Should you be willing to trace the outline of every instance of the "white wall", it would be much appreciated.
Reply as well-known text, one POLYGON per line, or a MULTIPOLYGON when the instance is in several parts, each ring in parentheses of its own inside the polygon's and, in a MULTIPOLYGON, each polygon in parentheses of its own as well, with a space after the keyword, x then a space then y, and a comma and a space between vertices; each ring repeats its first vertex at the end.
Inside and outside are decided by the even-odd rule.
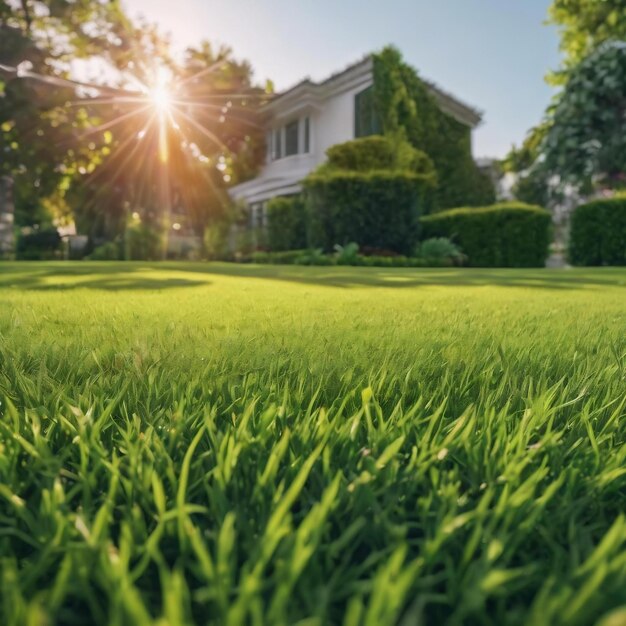
MULTIPOLYGON (((297 114, 301 120, 301 132, 303 127, 302 118, 308 116, 311 121, 311 152, 307 154, 300 154, 283 158, 267 163, 260 174, 259 178, 288 175, 303 173, 303 177, 326 160, 326 150, 331 146, 354 139, 354 130, 355 122, 354 118, 355 96, 371 85, 371 81, 348 91, 332 96, 325 100, 320 111, 310 110, 297 114)), ((276 123, 283 126, 294 118, 287 118, 276 123)), ((300 137, 300 147, 304 146, 302 131, 300 137)))
MULTIPOLYGON (((373 84, 372 71, 354 77, 341 87, 336 87, 327 96, 313 104, 304 102, 287 104, 290 108, 283 111, 277 110, 267 126, 268 132, 284 126, 298 117, 300 121, 299 147, 301 151, 304 146, 304 117, 310 117, 310 152, 284 157, 273 161, 268 160, 255 179, 233 188, 230 193, 235 199, 249 202, 255 202, 284 193, 293 193, 294 187, 314 169, 326 160, 326 150, 331 146, 354 139, 355 116, 355 96, 373 84)), ((284 154, 284 132, 282 154, 284 154)))
POLYGON ((354 115, 356 95, 371 85, 371 81, 367 84, 361 85, 346 92, 337 95, 328 99, 316 122, 315 142, 316 146, 316 159, 319 164, 325 160, 325 153, 328 148, 336 144, 345 142, 354 139, 354 132, 355 122, 354 115))

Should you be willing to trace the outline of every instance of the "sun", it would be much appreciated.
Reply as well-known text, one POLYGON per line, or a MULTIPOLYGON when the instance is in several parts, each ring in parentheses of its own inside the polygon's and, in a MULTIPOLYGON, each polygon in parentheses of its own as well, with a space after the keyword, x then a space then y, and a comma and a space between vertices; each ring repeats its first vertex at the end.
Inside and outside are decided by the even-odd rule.
POLYGON ((170 81, 167 71, 163 68, 158 69, 153 85, 148 91, 148 96, 154 109, 162 116, 166 114, 170 113, 172 105, 172 95, 170 81))
POLYGON ((167 83, 163 81, 159 81, 155 85, 149 92, 149 96, 153 106, 159 114, 165 114, 170 111, 172 103, 172 97, 171 92, 167 83))

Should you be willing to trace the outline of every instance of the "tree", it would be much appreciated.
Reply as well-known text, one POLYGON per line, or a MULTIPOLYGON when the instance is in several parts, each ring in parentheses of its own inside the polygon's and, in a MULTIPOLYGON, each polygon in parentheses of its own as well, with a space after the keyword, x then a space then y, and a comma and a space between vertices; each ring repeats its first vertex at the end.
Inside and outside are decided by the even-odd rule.
POLYGON ((610 186, 622 185, 626 168, 626 43, 605 43, 590 54, 570 71, 569 79, 548 118, 549 128, 541 145, 543 167, 548 175, 558 175, 562 182, 588 187, 601 180, 610 186))
POLYGON ((224 210, 226 186, 252 175, 262 159, 264 139, 256 119, 256 105, 263 100, 265 89, 252 85, 250 64, 237 61, 228 47, 213 49, 207 42, 188 50, 183 62, 175 62, 169 52, 169 42, 151 24, 130 22, 115 1, 105 3, 82 0, 58 0, 53 3, 30 1, 2 5, 0 12, 0 107, 0 148, 3 154, 1 172, 14 176, 19 224, 48 221, 53 217, 42 213, 43 206, 71 204, 78 226, 95 239, 111 239, 124 233, 129 214, 139 213, 146 223, 159 221, 164 204, 186 212, 196 232, 201 233, 207 222, 224 210), (96 83, 82 84, 72 77, 69 63, 76 59, 97 59, 105 70, 96 83), (167 74, 172 93, 166 97, 171 106, 158 111, 158 103, 150 102, 160 70, 167 74), (166 170, 159 162, 159 154, 165 144, 169 153, 166 170))
POLYGON ((555 182, 575 187, 579 190, 589 189, 591 182, 605 176, 605 182, 612 184, 618 183, 624 166, 620 162, 621 138, 624 133, 620 120, 623 115, 621 93, 623 78, 617 41, 626 40, 626 0, 553 0, 549 10, 549 23, 557 26, 561 35, 562 67, 548 75, 547 81, 562 88, 548 108, 541 124, 531 129, 521 147, 513 147, 503 162, 504 171, 520 173, 516 192, 519 198, 548 200, 561 197, 560 190, 555 187, 555 182), (612 46, 611 42, 617 46, 611 53, 607 48, 612 46))
POLYGON ((124 25, 124 16, 116 2, 103 3, 84 0, 57 0, 53 3, 30 0, 0 4, 0 155, 0 173, 12 177, 15 182, 16 220, 19 225, 50 222, 52 218, 50 197, 61 198, 73 172, 92 167, 92 160, 98 156, 95 148, 81 142, 79 138, 90 122, 84 110, 66 108, 65 104, 74 98, 78 83, 70 80, 69 65, 72 60, 108 54, 119 39, 114 33, 124 25))
POLYGON ((567 72, 578 64, 604 41, 626 39, 626 0, 553 0, 549 10, 549 18, 548 23, 555 25, 559 28, 561 39, 560 48, 564 55, 564 67, 561 71, 551 75, 551 79, 558 84, 563 84, 567 79, 567 72))
MULTIPOLYGON (((81 197, 73 202, 78 208, 77 220, 81 229, 96 239, 110 239, 123 234, 129 215, 133 214, 154 227, 168 217, 170 207, 178 217, 182 216, 197 234, 201 234, 210 222, 222 218, 229 207, 226 189, 229 185, 252 176, 262 161, 264 154, 264 136, 258 120, 257 105, 264 100, 265 90, 252 84, 252 69, 248 63, 237 61, 228 47, 214 49, 207 41, 189 50, 180 64, 171 59, 167 42, 159 42, 154 32, 146 42, 145 35, 137 32, 134 37, 137 43, 131 69, 134 76, 148 91, 154 87, 154 71, 167 69, 166 107, 159 111, 148 95, 131 91, 128 96, 106 104, 102 122, 110 127, 113 138, 108 157, 75 189, 81 197), (147 111, 141 111, 147 97, 147 111), (165 144, 167 155, 161 154, 165 144)), ((86 109, 98 106, 85 99, 86 109)))

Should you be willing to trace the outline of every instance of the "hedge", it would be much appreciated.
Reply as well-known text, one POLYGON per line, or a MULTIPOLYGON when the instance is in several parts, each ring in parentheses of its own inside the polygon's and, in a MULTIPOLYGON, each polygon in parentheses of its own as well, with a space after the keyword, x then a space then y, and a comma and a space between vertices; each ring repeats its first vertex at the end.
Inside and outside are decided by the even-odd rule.
POLYGON ((270 249, 274 251, 282 251, 306 248, 306 224, 305 209, 303 201, 299 196, 292 197, 280 197, 270 200, 267 205, 268 217, 268 223, 267 242, 270 249))
POLYGON ((540 207, 519 203, 505 203, 477 208, 458 208, 426 216, 421 219, 424 237, 447 237, 454 241, 468 258, 468 265, 475 267, 543 267, 548 256, 551 237, 551 215, 540 207))
POLYGON ((591 266, 606 265, 626 265, 626 196, 612 199, 597 200, 577 207, 572 215, 569 250, 570 262, 575 265, 591 266))
POLYGON ((391 250, 401 254, 412 254, 419 235, 419 215, 423 212, 432 185, 429 178, 408 172, 374 171, 369 173, 338 171, 310 175, 305 181, 307 211, 309 219, 309 246, 331 251, 336 244, 343 245, 356 241, 361 247, 372 247, 391 250))
POLYGON ((348 262, 343 261, 335 255, 325 254, 318 250, 297 250, 285 252, 254 252, 250 258, 250 262, 258 264, 283 265, 340 266, 385 267, 451 267, 455 265, 455 259, 447 258, 412 257, 402 256, 367 256, 358 254, 348 262))

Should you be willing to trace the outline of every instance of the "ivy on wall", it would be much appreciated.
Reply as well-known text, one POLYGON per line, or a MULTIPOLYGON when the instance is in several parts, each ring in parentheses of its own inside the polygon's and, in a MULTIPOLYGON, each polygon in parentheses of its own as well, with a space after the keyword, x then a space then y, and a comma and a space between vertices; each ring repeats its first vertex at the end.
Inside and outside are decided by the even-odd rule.
POLYGON ((414 147, 426 153, 434 163, 439 184, 436 195, 436 204, 439 209, 461 206, 482 206, 495 202, 495 192, 491 180, 480 171, 473 159, 471 149, 471 129, 442 111, 424 83, 413 68, 404 62, 398 50, 391 46, 374 55, 374 82, 376 106, 385 134, 405 138, 414 147))

